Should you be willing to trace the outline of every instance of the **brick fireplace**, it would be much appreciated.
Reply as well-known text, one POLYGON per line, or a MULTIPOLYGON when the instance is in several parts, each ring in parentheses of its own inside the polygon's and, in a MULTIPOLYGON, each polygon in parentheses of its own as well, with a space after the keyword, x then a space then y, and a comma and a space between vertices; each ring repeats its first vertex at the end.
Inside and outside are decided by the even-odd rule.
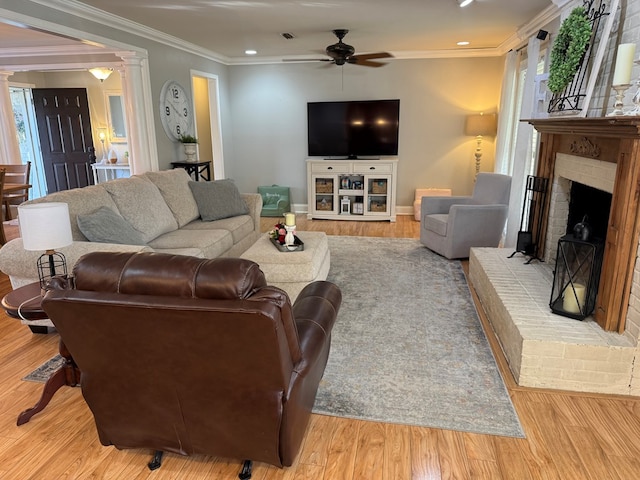
POLYGON ((530 121, 541 134, 537 175, 549 179, 550 191, 542 213, 541 232, 534 232, 544 248, 540 255, 546 262, 535 265, 525 265, 521 258, 514 262, 503 249, 474 249, 470 259, 470 280, 477 292, 492 324, 516 380, 520 385, 594 392, 640 395, 640 378, 636 378, 634 370, 636 359, 640 360, 640 270, 636 265, 640 224, 638 220, 638 199, 640 187, 640 117, 617 117, 613 118, 551 118, 530 121), (609 221, 606 231, 604 264, 594 315, 581 322, 552 314, 549 305, 556 249, 559 238, 567 232, 568 194, 571 182, 578 182, 612 194, 609 221))

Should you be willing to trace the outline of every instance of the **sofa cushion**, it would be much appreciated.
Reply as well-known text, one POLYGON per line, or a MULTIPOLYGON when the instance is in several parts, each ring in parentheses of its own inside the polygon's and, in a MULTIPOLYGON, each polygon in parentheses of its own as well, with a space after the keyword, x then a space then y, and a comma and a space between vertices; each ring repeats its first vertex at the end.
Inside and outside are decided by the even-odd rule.
POLYGON ((254 232, 254 223, 253 218, 249 215, 242 215, 223 219, 210 222, 206 222, 201 220, 196 220, 182 227, 186 230, 203 230, 220 229, 229 231, 232 235, 234 244, 238 243, 243 239, 250 235, 254 232))
POLYGON ((30 204, 48 202, 63 202, 68 204, 73 241, 86 241, 88 240, 79 228, 77 221, 78 215, 84 215, 92 213, 102 206, 108 207, 115 211, 119 210, 110 195, 102 186, 107 184, 96 185, 55 192, 43 197, 26 202, 25 204, 30 204))
POLYGON ((248 214, 249 210, 246 204, 242 198, 233 180, 227 179, 208 182, 200 182, 190 181, 189 186, 197 203, 200 216, 203 221, 212 221, 231 217, 235 216, 248 214))
POLYGON ((198 206, 189 187, 189 182, 191 178, 187 172, 181 168, 156 172, 146 172, 143 176, 147 178, 158 188, 166 203, 172 212, 180 228, 199 217, 198 206))
POLYGON ((104 206, 89 214, 77 216, 77 220, 78 226, 84 235, 92 242, 124 244, 129 245, 146 245, 141 233, 136 230, 120 215, 108 207, 104 206))
POLYGON ((102 184, 111 196, 117 207, 118 211, 130 225, 141 233, 146 244, 160 235, 178 229, 178 224, 171 211, 165 202, 158 188, 149 180, 140 176, 133 176, 129 178, 118 179, 102 184))
POLYGON ((180 229, 163 234, 150 242, 148 245, 156 251, 164 253, 176 253, 175 249, 195 248, 202 252, 202 256, 209 258, 215 258, 221 255, 233 246, 232 234, 228 231, 219 229, 211 230, 190 230, 180 229))
POLYGON ((434 214, 430 215, 426 215, 424 219, 424 228, 442 236, 446 236, 447 234, 448 214, 434 214))

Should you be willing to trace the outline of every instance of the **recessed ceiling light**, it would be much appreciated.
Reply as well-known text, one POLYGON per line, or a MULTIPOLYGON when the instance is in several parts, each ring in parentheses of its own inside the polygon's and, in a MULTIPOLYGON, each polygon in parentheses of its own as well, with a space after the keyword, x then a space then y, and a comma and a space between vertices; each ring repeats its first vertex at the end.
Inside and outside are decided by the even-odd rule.
POLYGON ((461 46, 465 46, 470 44, 470 42, 468 41, 461 41, 456 43, 458 44, 456 45, 461 46))
POLYGON ((257 51, 252 49, 247 49, 249 50, 245 50, 245 54, 248 55, 256 55, 257 53, 257 51))
POLYGON ((472 0, 458 0, 459 4, 460 7, 464 7, 472 3, 474 1, 472 0))

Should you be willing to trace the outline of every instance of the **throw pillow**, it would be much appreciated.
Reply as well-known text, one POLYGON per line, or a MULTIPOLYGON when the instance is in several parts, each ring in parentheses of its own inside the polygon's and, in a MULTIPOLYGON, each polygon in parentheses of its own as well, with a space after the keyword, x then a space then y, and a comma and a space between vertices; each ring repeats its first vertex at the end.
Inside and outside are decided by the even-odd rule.
POLYGON ((249 209, 244 201, 233 180, 227 179, 208 182, 202 182, 190 181, 189 186, 197 204, 200 215, 203 221, 210 221, 242 215, 249 214, 249 209))
POLYGON ((102 206, 92 213, 84 215, 77 215, 77 223, 80 230, 90 242, 111 243, 133 245, 146 245, 141 233, 136 230, 120 215, 109 208, 102 206))

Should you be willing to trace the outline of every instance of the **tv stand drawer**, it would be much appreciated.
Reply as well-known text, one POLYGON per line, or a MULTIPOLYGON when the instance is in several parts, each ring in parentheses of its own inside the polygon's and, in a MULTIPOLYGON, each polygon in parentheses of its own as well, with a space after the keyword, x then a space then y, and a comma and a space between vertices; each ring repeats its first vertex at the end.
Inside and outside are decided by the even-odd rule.
POLYGON ((312 163, 311 168, 312 173, 323 173, 332 174, 351 173, 351 162, 340 163, 341 161, 329 163, 324 164, 322 163, 312 163))
POLYGON ((393 164, 380 161, 363 163, 357 162, 353 162, 353 172, 360 174, 391 174, 393 171, 393 164))

